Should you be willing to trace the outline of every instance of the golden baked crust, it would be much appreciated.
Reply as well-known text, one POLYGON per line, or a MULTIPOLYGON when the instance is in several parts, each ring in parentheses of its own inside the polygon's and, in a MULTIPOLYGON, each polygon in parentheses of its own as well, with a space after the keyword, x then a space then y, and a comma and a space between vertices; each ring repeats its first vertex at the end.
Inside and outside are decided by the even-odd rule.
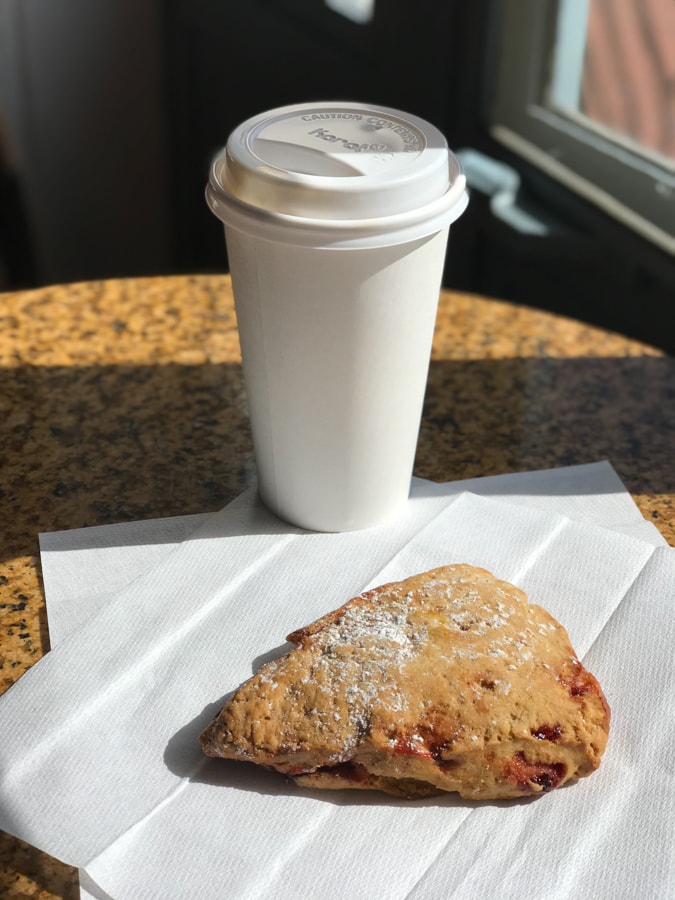
POLYGON ((249 761, 272 768, 309 787, 377 789, 400 796, 419 797, 449 790, 469 799, 500 799, 542 793, 595 771, 606 746, 611 713, 597 681, 578 660, 564 628, 542 608, 529 603, 523 591, 480 568, 452 564, 368 591, 287 638, 296 646, 282 658, 266 664, 239 688, 199 738, 206 755, 249 761))

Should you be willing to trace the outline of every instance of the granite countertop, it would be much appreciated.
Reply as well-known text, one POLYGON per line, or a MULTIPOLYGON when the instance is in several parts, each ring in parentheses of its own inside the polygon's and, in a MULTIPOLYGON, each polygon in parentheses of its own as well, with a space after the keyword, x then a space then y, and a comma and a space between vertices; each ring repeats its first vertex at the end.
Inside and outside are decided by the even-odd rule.
MULTIPOLYGON (((50 648, 39 561, 38 532, 208 511, 222 507, 253 482, 254 465, 240 366, 239 347, 229 277, 218 275, 100 281, 0 294, 0 501, 2 505, 0 577, 0 694, 50 648)), ((479 296, 442 292, 415 473, 436 482, 609 459, 643 512, 675 546, 675 360, 648 346, 559 316, 479 296)), ((79 898, 77 872, 10 836, 0 833, 0 897, 79 898)))

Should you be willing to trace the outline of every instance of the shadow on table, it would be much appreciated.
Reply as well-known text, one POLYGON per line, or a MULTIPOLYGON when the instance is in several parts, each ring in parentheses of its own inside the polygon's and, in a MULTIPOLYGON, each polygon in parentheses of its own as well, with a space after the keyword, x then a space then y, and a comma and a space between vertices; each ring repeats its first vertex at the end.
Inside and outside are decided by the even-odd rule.
POLYGON ((432 361, 417 454, 416 475, 440 481, 579 464, 608 459, 632 494, 666 494, 675 492, 675 360, 669 357, 644 357, 620 358, 536 358, 466 361, 432 361))
MULTIPOLYGON (((0 420, 0 445, 4 452, 0 489, 4 513, 0 536, 6 559, 35 554, 37 532, 217 511, 255 482, 255 468, 240 366, 234 365, 168 366, 77 368, 21 367, 2 371, 3 396, 10 401, 10 413, 0 420)), ((609 460, 628 489, 635 494, 675 493, 675 360, 666 357, 535 359, 432 361, 414 474, 437 482, 609 460)))

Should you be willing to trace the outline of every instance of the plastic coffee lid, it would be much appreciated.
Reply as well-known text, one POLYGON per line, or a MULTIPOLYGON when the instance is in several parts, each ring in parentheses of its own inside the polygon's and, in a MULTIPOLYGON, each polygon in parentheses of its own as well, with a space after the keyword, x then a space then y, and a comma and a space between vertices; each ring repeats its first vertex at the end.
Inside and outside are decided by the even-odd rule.
POLYGON ((449 150, 444 135, 427 121, 397 110, 355 103, 335 102, 282 107, 251 118, 232 131, 225 148, 214 160, 206 193, 211 210, 227 225, 270 239, 316 246, 380 246, 430 234, 448 225, 462 213, 467 203, 466 183, 459 162, 449 150))

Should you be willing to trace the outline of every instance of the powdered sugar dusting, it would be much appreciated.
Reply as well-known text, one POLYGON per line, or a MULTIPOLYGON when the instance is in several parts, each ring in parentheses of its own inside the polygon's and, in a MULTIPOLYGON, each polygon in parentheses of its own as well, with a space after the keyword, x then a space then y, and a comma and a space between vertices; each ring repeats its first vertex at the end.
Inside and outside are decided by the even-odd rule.
POLYGON ((314 637, 319 651, 311 670, 304 682, 311 682, 314 687, 328 695, 326 701, 327 714, 334 723, 346 716, 354 742, 368 731, 372 707, 380 702, 394 710, 404 710, 407 701, 398 688, 398 674, 401 668, 418 654, 420 648, 427 638, 427 628, 411 623, 408 602, 385 594, 379 597, 379 602, 356 601, 348 605, 341 616, 314 637), (346 699, 346 708, 334 709, 331 704, 340 695, 346 699))

